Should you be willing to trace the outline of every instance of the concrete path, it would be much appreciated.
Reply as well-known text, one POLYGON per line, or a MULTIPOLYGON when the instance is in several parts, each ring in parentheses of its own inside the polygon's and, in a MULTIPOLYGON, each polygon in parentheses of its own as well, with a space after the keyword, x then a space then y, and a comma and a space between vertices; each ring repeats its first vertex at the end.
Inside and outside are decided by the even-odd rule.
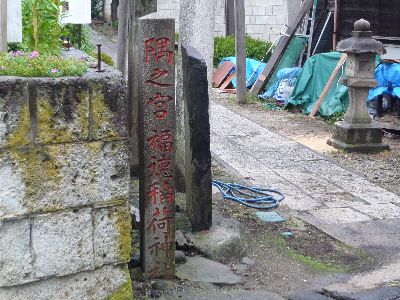
MULTIPOLYGON (((395 268, 400 260, 400 197, 382 188, 371 183, 355 172, 341 167, 326 157, 309 149, 302 145, 278 134, 240 115, 217 103, 211 103, 211 149, 214 157, 235 172, 237 176, 249 179, 248 184, 276 188, 285 193, 286 197, 282 205, 289 208, 297 216, 342 241, 352 246, 365 248, 373 253, 378 254, 385 261, 393 264, 386 267, 390 272, 381 271, 385 274, 380 274, 381 282, 360 283, 360 289, 400 279, 400 268, 395 268)), ((355 282, 351 281, 353 288, 355 282)))

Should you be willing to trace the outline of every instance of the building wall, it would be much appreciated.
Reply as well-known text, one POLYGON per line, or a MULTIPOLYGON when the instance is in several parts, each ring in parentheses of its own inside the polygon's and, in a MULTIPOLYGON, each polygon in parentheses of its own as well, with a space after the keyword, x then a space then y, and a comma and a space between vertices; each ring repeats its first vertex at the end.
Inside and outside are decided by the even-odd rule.
MULTIPOLYGON (((288 7, 287 3, 291 1, 301 1, 299 0, 245 0, 246 14, 246 31, 251 37, 258 38, 265 40, 274 40, 281 28, 288 22, 288 7)), ((215 36, 225 36, 225 0, 215 0, 215 36)), ((177 23, 179 23, 179 0, 158 0, 158 12, 164 16, 173 17, 176 19, 177 23)))
POLYGON ((104 13, 103 11, 105 22, 106 20, 109 24, 110 23, 112 22, 111 17, 111 8, 112 0, 104 0, 104 13))
POLYGON ((157 11, 163 16, 170 18, 175 18, 177 23, 176 24, 175 28, 178 29, 179 27, 179 14, 180 0, 158 0, 157 3, 157 11))

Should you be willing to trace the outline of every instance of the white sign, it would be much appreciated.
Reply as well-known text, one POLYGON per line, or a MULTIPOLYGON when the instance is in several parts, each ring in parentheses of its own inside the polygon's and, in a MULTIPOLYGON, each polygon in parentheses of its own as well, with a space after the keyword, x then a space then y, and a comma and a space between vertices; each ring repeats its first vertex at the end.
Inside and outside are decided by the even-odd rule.
POLYGON ((91 24, 91 0, 66 0, 63 6, 63 16, 62 20, 61 20, 63 24, 91 24))
POLYGON ((7 39, 9 43, 17 43, 22 42, 22 0, 8 0, 7 3, 7 39))

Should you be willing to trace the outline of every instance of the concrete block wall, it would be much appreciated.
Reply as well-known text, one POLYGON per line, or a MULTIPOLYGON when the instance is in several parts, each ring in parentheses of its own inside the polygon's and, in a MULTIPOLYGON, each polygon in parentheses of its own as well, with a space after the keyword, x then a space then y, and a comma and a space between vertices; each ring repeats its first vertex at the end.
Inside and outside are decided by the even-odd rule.
MULTIPOLYGON (((291 1, 300 1, 298 0, 245 0, 246 18, 246 33, 255 38, 259 38, 265 40, 269 40, 273 41, 276 37, 278 33, 288 21, 288 3, 291 1)), ((225 36, 225 0, 215 0, 215 36, 225 36)), ((174 17, 178 23, 179 21, 179 0, 158 0, 158 10, 161 14, 170 17, 174 17)))
POLYGON ((132 295, 130 278, 126 263, 130 260, 130 216, 128 204, 129 188, 129 150, 126 125, 126 109, 125 85, 119 72, 111 70, 101 73, 91 72, 80 78, 33 78, 0 77, 0 300, 30 299, 112 299, 115 295, 128 300, 132 295))
POLYGON ((179 18, 180 4, 180 0, 157 0, 157 12, 159 12, 161 16, 168 18, 175 18, 176 23, 175 27, 177 31, 179 27, 179 18))
POLYGON ((287 2, 292 0, 245 0, 246 6, 246 32, 253 37, 265 40, 273 41, 281 29, 287 22, 288 11, 287 8, 287 2))

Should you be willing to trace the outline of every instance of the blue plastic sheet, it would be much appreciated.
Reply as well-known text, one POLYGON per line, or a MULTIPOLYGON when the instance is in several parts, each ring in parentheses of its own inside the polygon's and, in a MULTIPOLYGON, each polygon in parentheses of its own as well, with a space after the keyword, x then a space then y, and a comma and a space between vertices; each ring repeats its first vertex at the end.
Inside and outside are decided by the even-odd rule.
POLYGON ((378 86, 375 88, 370 90, 368 98, 369 101, 373 100, 375 97, 386 94, 400 98, 400 63, 381 63, 375 70, 375 78, 378 82, 378 86))
MULTIPOLYGON (((253 59, 246 58, 246 77, 247 87, 250 88, 255 82, 266 65, 265 63, 259 63, 261 62, 253 59), (252 75, 255 70, 257 70, 256 71, 252 77, 252 75)), ((221 60, 221 64, 222 64, 226 61, 232 62, 235 66, 235 68, 229 73, 232 74, 236 71, 236 57, 228 57, 221 60)), ((236 88, 236 79, 235 77, 232 81, 234 88, 236 88)))
POLYGON ((302 69, 300 68, 286 68, 279 70, 277 74, 277 81, 263 94, 259 96, 259 98, 264 99, 272 98, 275 94, 279 86, 279 84, 282 80, 287 79, 294 85, 296 84, 296 81, 300 74, 302 69))

